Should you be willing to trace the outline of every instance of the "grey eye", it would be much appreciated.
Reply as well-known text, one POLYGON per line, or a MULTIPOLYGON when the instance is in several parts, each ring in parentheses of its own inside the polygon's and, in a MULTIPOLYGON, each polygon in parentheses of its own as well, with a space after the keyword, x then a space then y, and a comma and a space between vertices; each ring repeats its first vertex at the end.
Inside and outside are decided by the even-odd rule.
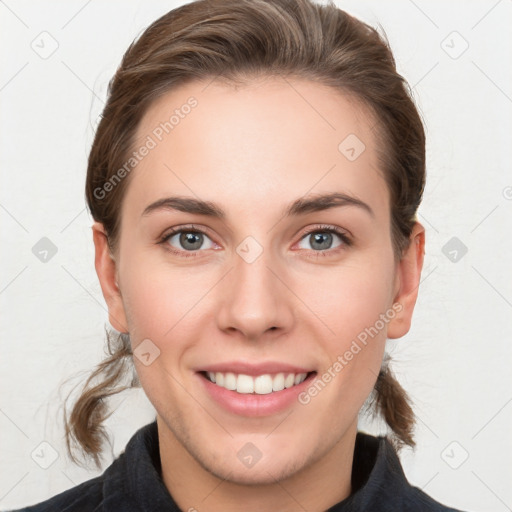
MULTIPOLYGON (((201 249, 205 241, 209 239, 212 244, 214 243, 203 233, 195 231, 189 231, 183 230, 173 234, 168 240, 168 244, 169 243, 178 250, 193 251, 201 249), (177 237, 178 246, 172 244, 172 240, 176 239, 177 237)), ((211 248, 210 246, 205 248, 211 248)))
POLYGON ((310 247, 300 247, 302 248, 319 251, 333 249, 343 244, 340 242, 338 245, 332 246, 333 240, 333 235, 337 237, 341 240, 341 236, 336 233, 331 232, 324 230, 320 230, 313 232, 309 233, 303 238, 301 242, 305 240, 310 242, 310 247))

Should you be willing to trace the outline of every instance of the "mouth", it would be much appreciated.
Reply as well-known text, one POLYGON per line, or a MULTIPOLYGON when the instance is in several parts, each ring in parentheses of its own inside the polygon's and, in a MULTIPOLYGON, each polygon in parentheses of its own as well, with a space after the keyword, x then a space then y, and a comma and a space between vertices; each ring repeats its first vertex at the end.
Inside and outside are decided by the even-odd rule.
POLYGON ((307 379, 311 379, 316 375, 316 371, 297 373, 289 373, 281 372, 272 374, 250 375, 241 373, 200 371, 199 374, 205 379, 219 387, 230 391, 234 391, 239 394, 251 394, 256 395, 273 394, 300 385, 307 379))

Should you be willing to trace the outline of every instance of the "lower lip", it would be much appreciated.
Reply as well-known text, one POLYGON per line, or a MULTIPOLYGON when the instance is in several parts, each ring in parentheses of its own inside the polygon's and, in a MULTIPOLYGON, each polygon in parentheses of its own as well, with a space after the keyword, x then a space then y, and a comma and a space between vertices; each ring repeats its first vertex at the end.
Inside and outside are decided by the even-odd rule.
POLYGON ((209 395, 226 410, 234 414, 251 417, 255 417, 266 416, 274 414, 289 408, 294 402, 298 401, 298 395, 308 387, 316 376, 316 372, 311 372, 302 383, 282 390, 266 394, 245 394, 226 389, 213 383, 198 371, 196 374, 209 395))

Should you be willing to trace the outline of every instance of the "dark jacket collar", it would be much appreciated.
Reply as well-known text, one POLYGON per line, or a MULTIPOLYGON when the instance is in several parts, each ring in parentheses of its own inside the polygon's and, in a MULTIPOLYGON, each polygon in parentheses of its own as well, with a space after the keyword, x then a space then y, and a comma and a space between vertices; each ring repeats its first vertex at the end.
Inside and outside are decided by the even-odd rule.
MULTIPOLYGON (((416 487, 411 486, 406 479, 396 452, 390 442, 384 437, 376 437, 359 432, 356 439, 352 477, 352 492, 351 496, 330 508, 329 512, 392 512, 407 511, 458 512, 436 502, 416 487)), ((158 511, 181 512, 170 495, 162 480, 157 425, 155 421, 138 430, 130 440, 124 452, 104 473, 103 488, 103 511, 108 512, 117 512, 121 510, 148 512, 158 511)), ((190 505, 201 511, 200 503, 190 505)))

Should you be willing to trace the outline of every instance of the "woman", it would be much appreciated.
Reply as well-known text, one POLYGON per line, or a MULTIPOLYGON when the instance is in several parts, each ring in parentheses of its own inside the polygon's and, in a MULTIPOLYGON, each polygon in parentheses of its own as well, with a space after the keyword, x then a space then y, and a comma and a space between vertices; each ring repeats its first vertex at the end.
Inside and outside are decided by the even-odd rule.
POLYGON ((415 217, 425 187, 425 137, 421 121, 388 47, 376 31, 332 5, 320 6, 305 0, 236 1, 212 0, 189 3, 160 17, 128 49, 110 85, 109 95, 90 153, 85 194, 94 222, 95 265, 112 325, 121 335, 109 340, 111 355, 91 376, 66 422, 68 447, 76 445, 99 465, 105 433, 101 426, 108 413, 104 399, 124 389, 132 360, 137 375, 132 385, 141 385, 156 410, 156 420, 134 434, 125 451, 103 474, 24 511, 188 511, 267 510, 356 511, 451 511, 406 481, 396 451, 402 444, 413 446, 414 415, 406 395, 390 371, 384 342, 404 336, 410 328, 423 263, 425 231, 415 217), (390 427, 389 437, 376 437, 356 431, 359 411, 372 400, 390 427))

